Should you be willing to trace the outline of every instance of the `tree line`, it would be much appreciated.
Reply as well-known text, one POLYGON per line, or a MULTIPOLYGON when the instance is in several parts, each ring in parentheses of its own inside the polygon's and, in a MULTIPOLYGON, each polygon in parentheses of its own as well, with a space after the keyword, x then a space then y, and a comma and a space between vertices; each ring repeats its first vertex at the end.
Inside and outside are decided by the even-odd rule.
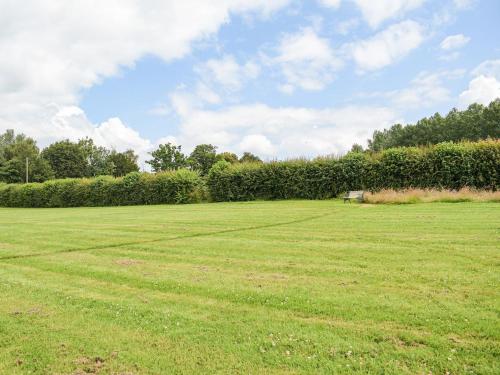
MULTIPOLYGON (((380 131, 375 131, 372 137, 368 142, 368 151, 380 151, 384 149, 396 147, 419 146, 431 145, 449 141, 456 142, 467 140, 474 141, 490 138, 496 139, 500 138, 500 99, 496 99, 487 106, 479 104, 472 104, 466 110, 460 111, 454 108, 444 117, 437 113, 430 117, 423 118, 414 124, 395 124, 391 128, 380 131)), ((362 148, 356 144, 353 149, 359 152, 362 148)))
POLYGON ((92 139, 88 138, 82 139, 77 142, 66 140, 55 142, 41 151, 38 147, 35 140, 23 134, 15 134, 13 130, 8 130, 0 136, 0 182, 13 183, 25 182, 26 176, 26 158, 28 162, 28 180, 32 182, 41 182, 52 179, 92 177, 102 175, 123 176, 131 172, 140 170, 137 163, 138 158, 132 149, 124 152, 119 152, 96 145, 92 139))
POLYGON ((182 151, 182 146, 168 143, 161 145, 151 153, 152 159, 145 162, 150 164, 153 171, 156 172, 186 168, 197 171, 203 176, 207 175, 212 166, 217 162, 223 160, 231 164, 244 163, 263 163, 260 158, 250 152, 244 152, 240 159, 235 153, 227 152, 217 153, 217 146, 206 144, 197 145, 188 157, 182 151))
POLYGON ((214 201, 243 201, 259 199, 327 199, 335 197, 344 192, 354 190, 362 190, 377 191, 387 189, 395 190, 416 188, 427 189, 450 189, 457 190, 464 187, 497 191, 500 187, 500 140, 484 140, 476 142, 446 142, 426 147, 399 147, 371 153, 350 152, 340 157, 324 157, 313 160, 298 160, 278 161, 261 164, 251 164, 231 165, 225 162, 219 162, 211 169, 206 182, 210 199, 214 201))
MULTIPOLYGON (((133 150, 119 152, 96 145, 92 139, 87 138, 74 142, 68 140, 58 141, 41 150, 37 146, 36 141, 23 134, 15 134, 13 130, 8 130, 0 136, 0 182, 13 183, 26 182, 26 159, 28 159, 28 180, 34 182, 41 182, 52 179, 93 177, 104 175, 119 177, 135 171, 139 171, 138 157, 133 150)), ((444 117, 437 113, 430 117, 421 119, 415 124, 395 124, 391 128, 374 132, 366 150, 358 144, 353 145, 351 152, 374 152, 396 147, 420 146, 437 144, 448 141, 475 141, 489 138, 500 139, 500 98, 487 105, 473 104, 463 111, 453 109, 444 117)), ((262 163, 261 158, 247 151, 240 157, 231 152, 217 153, 217 146, 206 144, 197 145, 189 155, 182 153, 182 146, 169 143, 159 145, 151 154, 151 159, 147 161, 154 173, 185 168, 196 171, 205 177, 216 162, 223 160, 231 164, 249 163, 262 163)))
MULTIPOLYGON (((35 140, 23 134, 15 134, 13 130, 8 130, 0 136, 0 182, 11 183, 26 182, 26 159, 28 159, 28 181, 33 182, 41 182, 53 179, 93 177, 106 175, 120 177, 139 170, 138 157, 132 149, 120 152, 96 145, 92 139, 86 138, 73 142, 66 140, 55 142, 41 151, 38 147, 35 140)), ((196 146, 192 153, 188 155, 183 154, 180 146, 168 143, 159 145, 157 149, 150 153, 151 159, 146 161, 151 167, 154 172, 159 172, 184 168, 197 171, 202 175, 206 175, 214 163, 220 160, 224 160, 230 163, 262 162, 259 157, 249 152, 245 152, 240 158, 234 153, 227 152, 217 153, 217 147, 210 144, 203 144, 196 146)))
POLYGON ((465 187, 495 191, 500 188, 500 140, 484 140, 477 142, 443 143, 427 147, 403 147, 387 149, 380 152, 366 153, 351 152, 341 157, 329 157, 312 160, 293 160, 262 163, 236 163, 220 160, 211 167, 207 177, 203 177, 197 172, 185 168, 156 173, 133 172, 118 178, 107 176, 92 178, 60 179, 39 183, 17 184, 0 184, 0 206, 13 207, 65 207, 135 205, 174 203, 192 203, 204 201, 243 201, 259 199, 328 199, 350 190, 368 190, 421 188, 458 189, 465 187))

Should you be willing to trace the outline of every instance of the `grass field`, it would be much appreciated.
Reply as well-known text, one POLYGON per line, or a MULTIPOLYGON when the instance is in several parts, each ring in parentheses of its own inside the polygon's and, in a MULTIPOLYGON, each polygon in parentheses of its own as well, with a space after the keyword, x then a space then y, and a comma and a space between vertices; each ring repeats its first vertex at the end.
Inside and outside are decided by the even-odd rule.
POLYGON ((48 209, 0 209, 0 373, 72 374, 77 373, 125 374, 220 373, 264 374, 270 373, 500 374, 500 272, 500 205, 493 203, 439 203, 408 205, 371 205, 343 204, 337 201, 286 201, 169 206, 48 209))

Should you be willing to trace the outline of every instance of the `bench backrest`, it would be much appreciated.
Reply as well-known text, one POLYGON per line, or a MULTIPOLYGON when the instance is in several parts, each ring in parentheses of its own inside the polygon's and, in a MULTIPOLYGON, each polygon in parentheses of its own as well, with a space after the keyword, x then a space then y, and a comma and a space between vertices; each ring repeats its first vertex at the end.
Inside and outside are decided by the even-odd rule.
POLYGON ((348 198, 362 199, 364 194, 364 191, 349 191, 347 195, 347 199, 348 198))

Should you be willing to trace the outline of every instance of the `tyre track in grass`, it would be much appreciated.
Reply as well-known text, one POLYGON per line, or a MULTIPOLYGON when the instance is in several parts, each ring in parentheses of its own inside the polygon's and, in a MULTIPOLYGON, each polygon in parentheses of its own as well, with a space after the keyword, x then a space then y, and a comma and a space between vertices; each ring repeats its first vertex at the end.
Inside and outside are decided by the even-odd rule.
POLYGON ((149 240, 126 242, 102 246, 101 245, 83 248, 73 248, 52 252, 25 254, 13 255, 0 257, 0 261, 39 257, 76 252, 83 252, 97 250, 104 250, 118 248, 128 246, 144 244, 160 242, 166 242, 185 239, 210 236, 229 233, 242 232, 277 227, 306 222, 330 216, 334 214, 333 211, 325 214, 312 216, 290 221, 271 224, 250 226, 251 227, 236 228, 210 232, 203 232, 180 236, 172 237, 165 237, 149 240))

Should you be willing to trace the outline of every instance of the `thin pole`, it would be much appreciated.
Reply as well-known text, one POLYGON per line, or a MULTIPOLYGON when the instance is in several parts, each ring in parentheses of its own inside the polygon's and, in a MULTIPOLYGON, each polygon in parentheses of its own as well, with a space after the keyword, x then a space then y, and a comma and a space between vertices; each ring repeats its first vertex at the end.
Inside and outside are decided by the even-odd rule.
POLYGON ((29 181, 29 159, 30 158, 26 157, 26 183, 30 182, 29 181))

